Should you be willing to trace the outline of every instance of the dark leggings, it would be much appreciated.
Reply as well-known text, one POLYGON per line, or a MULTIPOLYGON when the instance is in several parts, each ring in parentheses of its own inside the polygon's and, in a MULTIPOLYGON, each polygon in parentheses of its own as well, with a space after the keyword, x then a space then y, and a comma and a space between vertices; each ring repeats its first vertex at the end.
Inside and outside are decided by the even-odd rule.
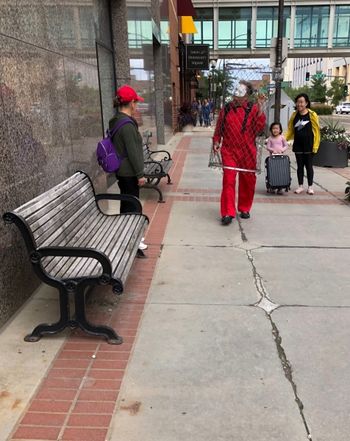
POLYGON ((313 172, 313 154, 311 153, 307 154, 301 153, 295 153, 297 165, 297 171, 298 183, 300 186, 303 185, 304 177, 304 166, 306 169, 306 173, 309 187, 313 185, 314 170, 313 172))
MULTIPOLYGON (((125 177, 117 176, 118 181, 118 185, 120 189, 120 194, 126 194, 135 196, 139 198, 139 192, 138 179, 135 177, 125 177)), ((138 211, 132 203, 133 202, 125 201, 121 201, 120 206, 120 213, 128 213, 138 211)))

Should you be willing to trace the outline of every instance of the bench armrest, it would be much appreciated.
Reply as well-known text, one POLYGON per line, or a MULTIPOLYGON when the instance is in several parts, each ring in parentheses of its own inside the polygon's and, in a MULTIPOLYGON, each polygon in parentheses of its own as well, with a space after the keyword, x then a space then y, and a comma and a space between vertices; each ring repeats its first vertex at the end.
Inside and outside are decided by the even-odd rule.
MULTIPOLYGON (((160 173, 164 174, 164 170, 162 165, 161 162, 154 160, 150 160, 152 161, 144 161, 144 165, 147 166, 145 165, 156 164, 157 166, 156 173, 160 173)), ((145 174, 146 176, 146 173, 145 174)))
POLYGON ((91 248, 75 247, 60 247, 50 246, 48 247, 43 247, 39 248, 31 253, 30 256, 31 262, 34 264, 39 263, 43 257, 81 257, 92 258, 98 261, 101 265, 103 270, 103 274, 112 277, 112 268, 111 263, 108 257, 104 253, 91 248))
POLYGON ((168 151, 164 150, 160 150, 154 151, 148 150, 149 154, 151 155, 160 153, 164 153, 168 156, 166 156, 162 159, 166 160, 170 160, 172 159, 170 153, 168 151))
POLYGON ((104 194, 99 194, 95 195, 95 199, 97 203, 98 201, 103 200, 117 200, 122 201, 122 200, 131 202, 133 204, 137 211, 135 212, 138 214, 142 214, 142 205, 139 199, 135 196, 125 194, 109 193, 102 193, 104 194))

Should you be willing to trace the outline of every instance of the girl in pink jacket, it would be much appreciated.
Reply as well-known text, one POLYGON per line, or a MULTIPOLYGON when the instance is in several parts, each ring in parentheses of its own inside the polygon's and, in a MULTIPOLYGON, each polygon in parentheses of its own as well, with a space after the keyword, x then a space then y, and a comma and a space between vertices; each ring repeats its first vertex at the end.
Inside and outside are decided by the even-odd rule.
POLYGON ((282 133, 283 132, 281 123, 277 122, 273 122, 270 126, 270 131, 271 135, 267 140, 266 148, 270 153, 271 154, 283 154, 288 148, 288 144, 282 133))

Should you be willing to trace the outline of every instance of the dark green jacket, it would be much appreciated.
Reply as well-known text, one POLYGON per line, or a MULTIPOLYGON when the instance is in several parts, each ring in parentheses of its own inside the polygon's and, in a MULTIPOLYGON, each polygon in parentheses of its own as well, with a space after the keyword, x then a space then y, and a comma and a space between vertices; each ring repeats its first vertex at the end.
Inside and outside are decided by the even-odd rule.
POLYGON ((144 174, 144 166, 143 153, 142 138, 138 130, 137 122, 132 118, 122 112, 118 112, 109 122, 109 129, 111 129, 115 126, 116 122, 123 118, 128 117, 132 119, 135 124, 129 123, 120 128, 113 138, 113 142, 118 154, 124 158, 120 167, 117 172, 117 176, 126 177, 130 177, 135 176, 140 179, 144 174))

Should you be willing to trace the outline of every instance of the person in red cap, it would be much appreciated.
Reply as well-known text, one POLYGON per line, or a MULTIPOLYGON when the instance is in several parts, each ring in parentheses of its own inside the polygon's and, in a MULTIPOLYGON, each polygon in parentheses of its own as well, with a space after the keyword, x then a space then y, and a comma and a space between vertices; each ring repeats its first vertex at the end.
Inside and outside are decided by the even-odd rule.
POLYGON ((266 98, 261 95, 256 103, 252 100, 253 90, 251 83, 241 81, 237 86, 233 94, 233 100, 224 106, 219 115, 213 138, 213 151, 221 151, 223 167, 223 184, 221 196, 221 225, 229 225, 236 216, 236 178, 238 173, 238 198, 237 207, 242 219, 250 219, 250 210, 253 202, 256 180, 255 172, 257 151, 255 142, 257 134, 265 128, 266 117, 262 109, 266 98))
MULTIPOLYGON (((138 95, 134 89, 128 85, 124 85, 117 90, 114 102, 114 106, 117 110, 116 114, 109 122, 109 128, 111 131, 118 121, 127 117, 131 119, 131 123, 126 124, 119 129, 114 135, 112 140, 118 154, 124 158, 119 169, 116 173, 119 189, 121 194, 126 194, 135 196, 139 198, 139 192, 140 186, 144 185, 146 181, 144 177, 144 164, 142 140, 141 134, 139 133, 137 121, 134 117, 137 107, 138 102, 144 102, 144 99, 138 95)), ((135 211, 135 206, 130 202, 121 200, 120 207, 120 213, 129 213, 135 211)), ((139 249, 143 250, 147 248, 142 239, 139 249)))

